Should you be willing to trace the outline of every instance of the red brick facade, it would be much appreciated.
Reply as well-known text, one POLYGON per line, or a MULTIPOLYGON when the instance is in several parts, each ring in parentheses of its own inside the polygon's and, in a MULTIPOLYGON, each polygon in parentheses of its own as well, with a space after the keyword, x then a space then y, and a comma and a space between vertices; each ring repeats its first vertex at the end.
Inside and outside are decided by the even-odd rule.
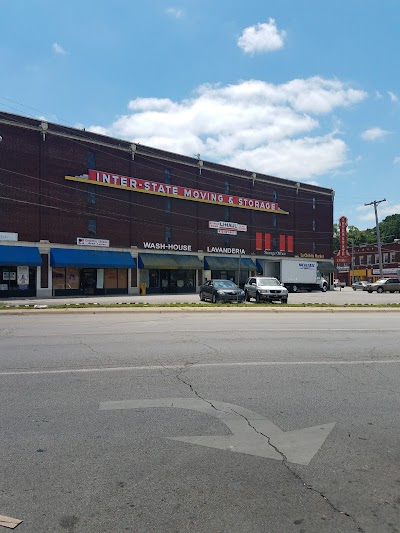
POLYGON ((77 237, 92 237, 109 240, 112 247, 143 247, 143 242, 165 243, 169 239, 172 244, 190 244, 192 253, 201 250, 205 252, 212 247, 245 249, 245 253, 266 258, 276 252, 281 255, 328 259, 332 258, 333 190, 272 177, 205 162, 201 168, 195 158, 190 158, 138 145, 132 159, 131 143, 49 123, 47 129, 42 129, 40 121, 0 112, 0 180, 1 190, 0 231, 18 233, 20 241, 37 242, 44 239, 54 243, 75 245, 77 237), (274 202, 288 214, 273 213, 171 198, 94 185, 67 181, 64 176, 78 176, 87 173, 90 168, 147 180, 274 202), (212 220, 233 222, 247 226, 247 231, 228 236, 219 234, 207 224, 212 220), (270 235, 270 250, 260 249, 256 245, 258 233, 270 235))

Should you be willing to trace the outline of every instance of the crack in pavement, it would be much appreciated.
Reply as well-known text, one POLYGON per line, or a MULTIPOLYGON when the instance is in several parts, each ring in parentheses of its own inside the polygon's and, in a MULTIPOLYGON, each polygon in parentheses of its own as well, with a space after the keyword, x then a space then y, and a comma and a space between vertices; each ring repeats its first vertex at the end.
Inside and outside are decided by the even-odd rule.
MULTIPOLYGON (((370 393, 372 388, 376 391, 389 392, 397 394, 400 392, 393 389, 370 385, 359 380, 358 379, 347 376, 343 373, 339 371, 339 369, 331 365, 330 364, 330 368, 335 371, 341 376, 349 381, 360 384, 364 387, 368 387, 369 390, 366 392, 370 393)), ((363 368, 367 368, 370 369, 368 365, 363 364, 362 366, 363 368)), ((377 369, 376 372, 380 373, 377 369)), ((388 379, 386 375, 386 379, 388 379)))
POLYGON ((316 489, 309 484, 304 481, 302 477, 289 466, 288 461, 286 455, 277 448, 271 441, 269 436, 257 430, 245 416, 239 413, 232 409, 233 412, 245 419, 248 425, 257 433, 261 435, 267 439, 269 445, 283 458, 281 463, 296 479, 302 483, 303 487, 315 493, 324 499, 327 503, 334 511, 343 515, 351 519, 354 523, 360 533, 366 533, 359 525, 354 517, 345 511, 342 511, 333 504, 326 495, 316 489))
MULTIPOLYGON (((376 368, 372 366, 368 365, 362 365, 365 366, 369 371, 377 373, 383 377, 390 385, 394 385, 393 384, 388 376, 381 372, 376 368)), ((391 389, 380 389, 383 390, 387 390, 393 393, 398 394, 400 391, 396 390, 389 388, 391 389)))
POLYGON ((90 349, 93 353, 97 355, 101 355, 100 353, 96 351, 93 347, 86 343, 82 341, 83 340, 79 338, 79 340, 80 344, 90 349))
POLYGON ((198 394, 198 393, 190 383, 184 380, 181 376, 181 374, 196 363, 185 363, 184 367, 179 371, 175 373, 175 377, 181 382, 188 386, 193 393, 200 399, 205 402, 209 404, 214 410, 219 411, 209 400, 207 400, 198 394))
MULTIPOLYGON (((335 512, 343 515, 352 520, 357 529, 361 533, 366 533, 364 529, 359 525, 354 517, 346 511, 342 511, 331 502, 327 496, 313 487, 302 479, 302 477, 289 466, 286 455, 277 448, 271 441, 269 436, 257 430, 245 416, 231 408, 231 411, 245 419, 248 425, 258 434, 266 438, 268 443, 282 458, 281 464, 289 471, 289 473, 307 489, 313 492, 325 500, 326 502, 331 508, 335 512)), ((220 412, 222 411, 216 408, 210 401, 202 397, 189 382, 182 379, 181 375, 184 371, 195 363, 190 363, 185 365, 181 371, 175 373, 176 378, 181 382, 188 386, 195 396, 208 404, 214 409, 220 412)), ((228 411, 222 410, 223 413, 228 411)))

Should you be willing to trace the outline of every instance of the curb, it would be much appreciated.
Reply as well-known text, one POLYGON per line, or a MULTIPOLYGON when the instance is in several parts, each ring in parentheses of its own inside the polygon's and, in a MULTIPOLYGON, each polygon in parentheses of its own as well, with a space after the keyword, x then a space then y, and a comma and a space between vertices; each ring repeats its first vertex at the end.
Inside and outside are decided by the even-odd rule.
POLYGON ((158 314, 165 313, 218 313, 231 312, 235 313, 248 312, 253 313, 317 313, 370 312, 400 312, 400 307, 393 308, 387 307, 301 307, 282 307, 278 306, 270 307, 258 307, 254 306, 244 307, 187 307, 145 307, 137 308, 120 306, 122 307, 75 308, 18 309, 0 310, 0 315, 22 315, 55 314, 97 314, 120 313, 154 313, 158 314))

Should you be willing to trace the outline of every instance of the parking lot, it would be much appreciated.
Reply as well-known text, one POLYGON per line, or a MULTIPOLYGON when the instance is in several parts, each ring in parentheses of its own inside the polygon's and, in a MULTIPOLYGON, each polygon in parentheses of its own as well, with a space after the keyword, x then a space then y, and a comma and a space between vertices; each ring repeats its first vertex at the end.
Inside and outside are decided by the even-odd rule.
MULTIPOLYGON (((7 300, 0 300, 0 304, 13 306, 36 305, 62 305, 74 303, 97 303, 101 305, 124 303, 146 303, 150 304, 189 303, 200 303, 198 294, 160 294, 158 295, 144 295, 130 296, 126 295, 110 296, 77 297, 69 298, 59 297, 50 299, 34 298, 7 300)), ((337 288, 324 293, 319 291, 310 292, 302 292, 289 294, 288 304, 329 304, 340 305, 363 304, 400 304, 400 293, 388 293, 378 294, 375 292, 371 294, 363 291, 354 291, 349 287, 345 287, 341 289, 337 288)), ((254 301, 245 305, 257 305, 254 301)), ((271 305, 281 305, 279 302, 271 305)))

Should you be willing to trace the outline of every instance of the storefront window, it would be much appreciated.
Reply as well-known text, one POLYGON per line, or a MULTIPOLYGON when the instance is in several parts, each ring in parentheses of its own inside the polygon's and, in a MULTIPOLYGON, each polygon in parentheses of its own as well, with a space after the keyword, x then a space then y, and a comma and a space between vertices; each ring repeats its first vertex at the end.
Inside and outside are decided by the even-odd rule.
POLYGON ((172 291, 175 289, 190 288, 194 287, 195 283, 195 279, 194 277, 195 271, 191 270, 170 270, 170 287, 172 291))
POLYGON ((160 272, 159 270, 151 269, 149 271, 149 287, 152 288, 159 288, 160 286, 160 272))
POLYGON ((52 279, 53 289, 65 289, 65 279, 66 275, 65 272, 65 268, 58 267, 54 267, 52 271, 52 279))
POLYGON ((105 269, 105 273, 104 286, 105 289, 118 288, 118 282, 117 269, 105 269))
POLYGON ((196 270, 171 270, 163 269, 165 270, 149 269, 149 289, 154 289, 153 293, 159 292, 163 293, 164 292, 176 293, 183 292, 190 292, 195 289, 196 279, 195 280, 196 270))
POLYGON ((66 289, 79 289, 80 287, 80 269, 78 268, 68 267, 70 268, 66 268, 66 272, 65 281, 66 289))
POLYGON ((235 279, 237 275, 237 271, 225 271, 219 270, 217 271, 212 271, 211 274, 212 279, 218 279, 229 280, 235 282, 235 279))
POLYGON ((0 297, 5 296, 14 296, 35 295, 36 291, 36 267, 31 267, 5 266, 0 268, 0 297))

